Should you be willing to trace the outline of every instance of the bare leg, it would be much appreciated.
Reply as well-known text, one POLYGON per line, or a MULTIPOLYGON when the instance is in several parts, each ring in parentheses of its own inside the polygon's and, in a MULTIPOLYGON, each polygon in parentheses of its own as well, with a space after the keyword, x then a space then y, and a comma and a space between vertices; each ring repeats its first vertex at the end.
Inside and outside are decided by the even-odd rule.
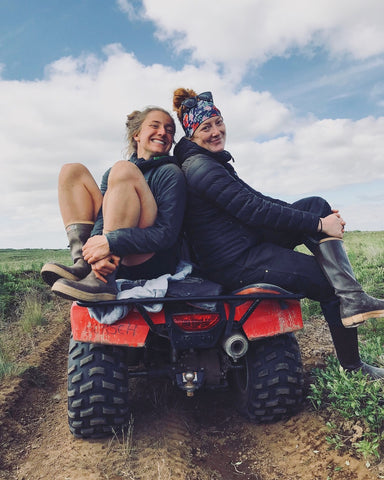
POLYGON ((81 164, 77 163, 71 163, 63 166, 60 173, 59 178, 58 195, 61 214, 65 226, 76 223, 81 223, 94 222, 102 204, 103 197, 95 181, 87 168, 81 164))
MULTIPOLYGON (((82 250, 84 261, 91 264, 92 269, 88 275, 79 281, 62 278, 56 281, 52 287, 52 291, 59 295, 72 300, 99 301, 114 300, 117 294, 116 277, 118 258, 108 254, 109 248, 105 233, 122 228, 131 228, 136 227, 143 228, 153 225, 157 215, 157 207, 154 197, 141 172, 132 162, 120 161, 113 166, 109 174, 107 190, 102 201, 104 226, 103 235, 96 235, 88 239, 82 250)), ((64 222, 70 222, 80 218, 94 220, 99 209, 101 192, 95 186, 94 182, 87 169, 76 164, 67 170, 63 170, 63 178, 60 183, 60 206, 64 222)), ((152 257, 154 252, 143 254, 134 254, 125 256, 121 261, 128 266, 140 264, 152 257)))
MULTIPOLYGON (((119 161, 113 167, 110 173, 108 181, 108 188, 105 194, 103 204, 104 228, 104 233, 121 228, 127 228, 134 227, 145 228, 152 225, 155 221, 157 214, 157 205, 152 193, 144 177, 138 167, 131 162, 123 161, 119 161)), ((151 253, 126 255, 121 262, 126 265, 135 265, 140 264, 152 257, 155 253, 151 253)))
POLYGON ((98 212, 102 202, 102 195, 90 173, 87 168, 80 164, 74 163, 64 165, 61 170, 59 177, 59 203, 62 216, 68 239, 73 263, 72 267, 51 262, 44 265, 41 271, 41 274, 45 282, 52 286, 54 285, 56 281, 63 278, 72 281, 77 281, 83 279, 89 274, 91 267, 83 258, 82 247, 87 241, 90 235, 98 212))

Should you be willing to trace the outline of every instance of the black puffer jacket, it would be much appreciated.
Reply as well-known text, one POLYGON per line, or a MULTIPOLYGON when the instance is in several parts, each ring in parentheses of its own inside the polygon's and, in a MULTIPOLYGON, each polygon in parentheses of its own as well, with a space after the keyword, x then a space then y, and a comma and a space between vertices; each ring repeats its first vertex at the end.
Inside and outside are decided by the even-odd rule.
MULTIPOLYGON (((128 160, 139 166, 153 194, 157 204, 158 212, 154 225, 146 228, 125 228, 106 233, 111 252, 121 257, 130 254, 154 252, 166 255, 175 255, 178 247, 185 206, 186 190, 184 177, 174 158, 169 156, 157 157, 149 160, 139 159, 134 155, 128 160)), ((103 226, 102 212, 100 211, 91 235, 102 234, 103 226)), ((111 168, 104 174, 100 188, 104 196, 107 189, 108 178, 111 168)))
POLYGON ((187 180, 187 203, 185 221, 186 232, 198 261, 203 269, 218 268, 230 264, 249 248, 263 242, 263 228, 291 231, 292 232, 315 233, 318 227, 319 217, 290 207, 288 203, 265 196, 253 189, 239 178, 233 168, 228 162, 232 158, 229 152, 212 153, 183 137, 175 147, 175 155, 181 166, 187 180))

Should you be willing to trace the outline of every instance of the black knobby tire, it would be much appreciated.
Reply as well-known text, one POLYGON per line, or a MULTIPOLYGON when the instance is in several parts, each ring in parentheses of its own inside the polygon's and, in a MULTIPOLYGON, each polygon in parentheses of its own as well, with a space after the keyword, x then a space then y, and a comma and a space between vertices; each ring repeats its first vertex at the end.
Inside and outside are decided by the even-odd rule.
POLYGON ((96 438, 111 434, 127 423, 129 414, 127 369, 126 365, 124 347, 87 343, 75 341, 71 338, 69 346, 68 369, 68 415, 69 429, 74 436, 82 438, 96 438))
POLYGON ((264 423, 276 421, 289 417, 298 411, 303 401, 303 370, 301 356, 298 344, 294 334, 290 333, 282 335, 271 337, 250 342, 247 354, 239 361, 243 368, 234 371, 231 380, 231 385, 234 389, 236 405, 241 414, 258 423, 264 423))

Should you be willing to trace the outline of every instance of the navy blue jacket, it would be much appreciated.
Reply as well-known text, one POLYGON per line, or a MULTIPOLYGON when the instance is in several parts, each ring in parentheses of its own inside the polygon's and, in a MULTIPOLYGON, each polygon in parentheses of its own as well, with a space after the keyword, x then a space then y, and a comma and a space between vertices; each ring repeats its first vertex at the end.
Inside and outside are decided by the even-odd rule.
POLYGON ((310 213, 292 208, 289 203, 265 196, 252 188, 238 177, 233 167, 228 163, 232 158, 228 151, 212 153, 184 137, 176 145, 174 153, 185 175, 187 184, 187 203, 185 219, 185 229, 193 250, 198 262, 203 269, 218 268, 231 264, 247 250, 263 241, 263 229, 275 229, 281 231, 299 232, 311 234, 317 232, 319 217, 310 213))
MULTIPOLYGON (((175 255, 178 250, 185 206, 186 192, 184 176, 173 158, 169 156, 157 157, 147 160, 139 159, 134 154, 129 160, 137 165, 142 172, 151 190, 156 202, 158 210, 156 221, 152 226, 145 228, 124 228, 113 231, 106 234, 109 244, 112 253, 121 257, 131 254, 154 252, 166 255, 175 255)), ((103 226, 102 210, 100 211, 91 235, 102 234, 103 226)), ((110 169, 104 175, 100 187, 102 194, 106 193, 110 169)))

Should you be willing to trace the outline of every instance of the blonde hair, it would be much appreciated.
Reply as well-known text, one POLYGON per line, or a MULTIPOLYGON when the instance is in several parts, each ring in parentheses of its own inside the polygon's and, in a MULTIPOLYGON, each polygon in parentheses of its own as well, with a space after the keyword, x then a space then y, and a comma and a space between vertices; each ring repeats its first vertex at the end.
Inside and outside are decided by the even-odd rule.
POLYGON ((126 136, 128 144, 127 152, 129 156, 133 153, 137 153, 137 143, 134 137, 139 134, 143 123, 149 113, 156 111, 162 112, 169 116, 172 122, 175 132, 176 126, 174 120, 170 113, 166 110, 160 107, 153 106, 145 108, 144 111, 136 110, 131 113, 127 115, 126 126, 126 136))

